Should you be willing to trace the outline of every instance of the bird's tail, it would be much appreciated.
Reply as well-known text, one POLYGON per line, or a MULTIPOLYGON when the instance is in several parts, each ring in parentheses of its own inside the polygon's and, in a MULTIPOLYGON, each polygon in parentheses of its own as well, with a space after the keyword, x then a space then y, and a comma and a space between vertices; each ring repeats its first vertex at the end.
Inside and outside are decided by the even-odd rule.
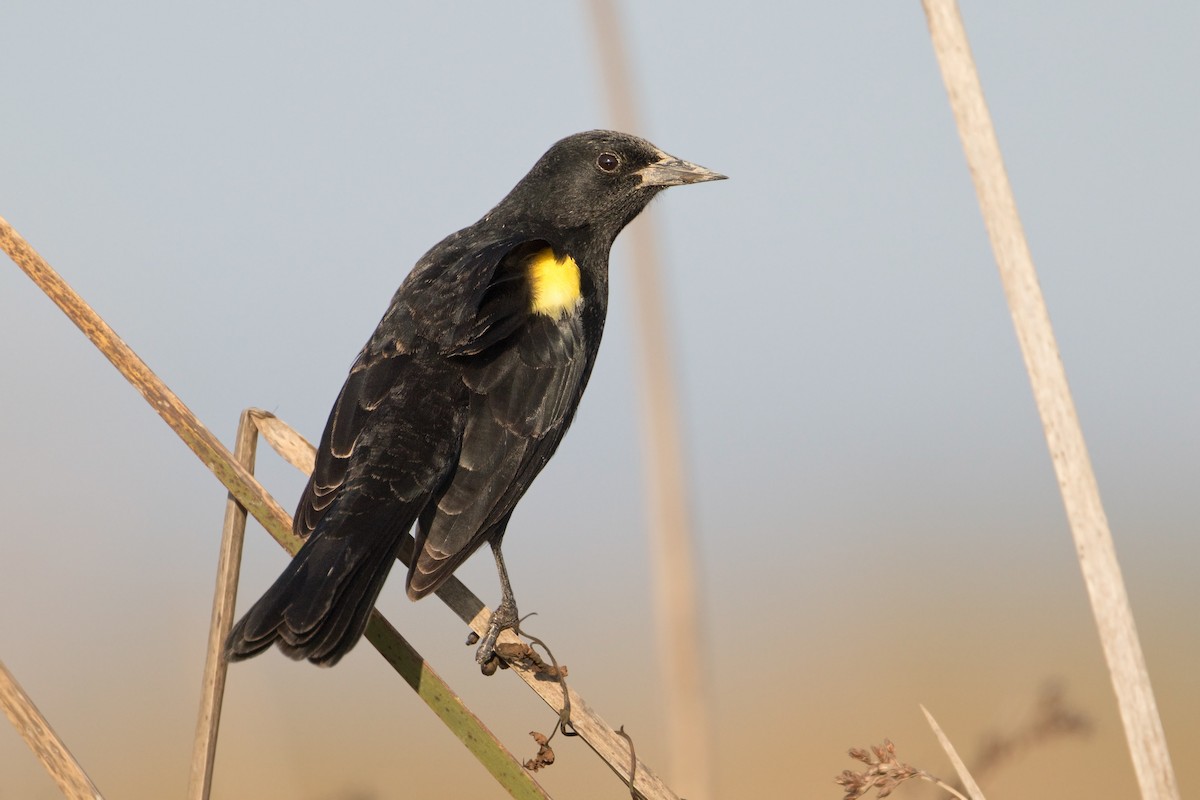
POLYGON ((365 630, 371 611, 394 562, 407 526, 390 525, 368 530, 315 531, 276 581, 232 629, 225 648, 228 659, 234 661, 250 658, 277 643, 285 655, 297 660, 306 658, 317 665, 331 666, 352 649, 365 630))

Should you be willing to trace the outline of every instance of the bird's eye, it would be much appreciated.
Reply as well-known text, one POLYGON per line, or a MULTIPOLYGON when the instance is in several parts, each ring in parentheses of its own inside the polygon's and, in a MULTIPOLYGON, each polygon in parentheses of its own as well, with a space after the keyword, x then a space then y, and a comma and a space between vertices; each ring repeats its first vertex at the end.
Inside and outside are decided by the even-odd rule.
POLYGON ((608 152, 604 152, 599 154, 596 160, 597 167, 602 171, 608 173, 612 173, 616 171, 620 163, 619 159, 615 154, 608 152))

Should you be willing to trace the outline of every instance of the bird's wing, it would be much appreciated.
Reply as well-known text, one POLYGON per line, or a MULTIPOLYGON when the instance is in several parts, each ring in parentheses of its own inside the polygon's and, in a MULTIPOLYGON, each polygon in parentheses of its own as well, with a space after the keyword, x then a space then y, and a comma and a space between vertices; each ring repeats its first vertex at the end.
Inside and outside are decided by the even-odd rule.
POLYGON ((471 393, 457 466, 436 504, 428 506, 419 521, 418 540, 421 554, 409 570, 408 592, 414 599, 435 590, 455 568, 491 536, 501 532, 512 509, 555 450, 573 415, 588 374, 590 358, 580 315, 576 314, 560 319, 535 314, 528 317, 496 350, 471 359, 463 378, 471 393))
POLYGON ((506 339, 528 316, 528 290, 519 279, 519 266, 526 253, 548 245, 511 236, 481 243, 456 234, 425 255, 397 291, 385 315, 355 361, 333 407, 321 439, 314 470, 297 507, 293 528, 299 536, 309 536, 336 505, 341 514, 358 514, 363 507, 389 503, 409 505, 436 492, 453 466, 465 422, 467 391, 462 379, 463 363, 456 356, 478 353, 506 339))
MULTIPOLYGON (((381 353, 364 350, 353 366, 331 412, 318 449, 314 470, 300 500, 294 522, 295 533, 307 537, 327 515, 356 515, 370 505, 408 505, 433 494, 454 462, 464 416, 462 409, 465 398, 458 377, 434 361, 416 354, 394 351, 381 353)), ((413 519, 420 509, 419 505, 410 512, 413 519)))
POLYGON ((405 282, 394 301, 407 309, 413 321, 416 334, 434 345, 443 356, 477 355, 506 340, 529 317, 531 295, 524 267, 528 256, 551 247, 545 240, 509 235, 481 243, 470 236, 441 245, 441 258, 426 256, 405 282))

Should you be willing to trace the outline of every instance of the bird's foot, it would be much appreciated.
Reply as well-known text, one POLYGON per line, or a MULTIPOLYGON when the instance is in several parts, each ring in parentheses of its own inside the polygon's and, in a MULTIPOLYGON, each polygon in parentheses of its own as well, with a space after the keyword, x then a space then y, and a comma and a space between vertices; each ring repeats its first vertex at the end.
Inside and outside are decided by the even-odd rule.
MULTIPOLYGON (((497 638, 503 630, 518 628, 519 618, 515 603, 504 600, 492 613, 488 627, 476 652, 476 661, 485 675, 493 675, 498 667, 503 666, 503 661, 496 653, 497 638)), ((468 644, 472 644, 477 638, 468 637, 468 644)))

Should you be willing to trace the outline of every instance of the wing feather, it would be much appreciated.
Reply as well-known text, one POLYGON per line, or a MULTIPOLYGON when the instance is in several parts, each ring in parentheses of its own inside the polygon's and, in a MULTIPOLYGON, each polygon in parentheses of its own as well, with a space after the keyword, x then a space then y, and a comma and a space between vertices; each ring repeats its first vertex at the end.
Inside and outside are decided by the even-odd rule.
POLYGON ((579 316, 557 319, 532 314, 495 356, 474 361, 463 374, 472 396, 456 469, 434 510, 419 520, 420 555, 409 571, 408 593, 415 599, 436 589, 462 562, 492 536, 500 534, 515 505, 556 448, 571 419, 586 380, 589 357, 579 316))

